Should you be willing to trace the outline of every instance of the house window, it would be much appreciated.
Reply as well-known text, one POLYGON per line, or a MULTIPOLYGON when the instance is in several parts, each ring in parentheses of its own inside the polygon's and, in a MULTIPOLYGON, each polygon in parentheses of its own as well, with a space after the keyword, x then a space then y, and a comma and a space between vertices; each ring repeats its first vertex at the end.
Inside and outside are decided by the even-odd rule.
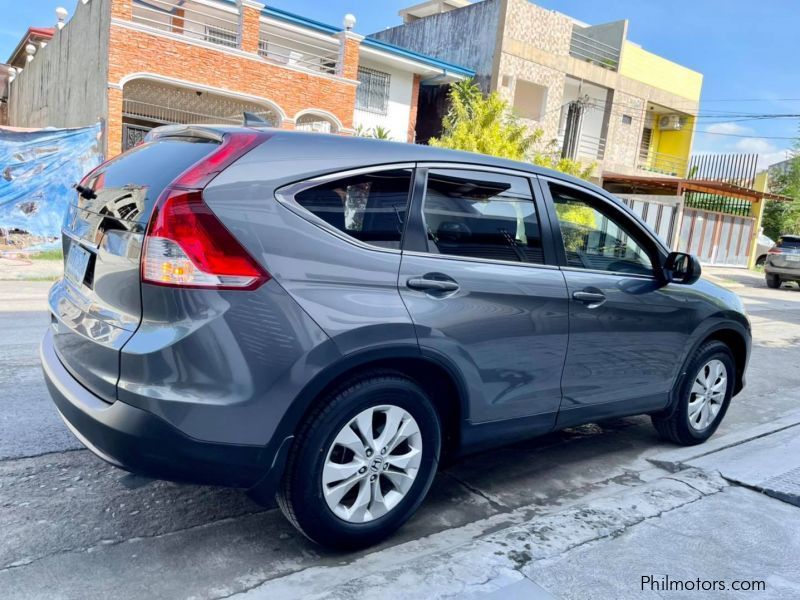
POLYGON ((513 106, 516 112, 520 117, 537 121, 541 120, 545 112, 547 96, 547 87, 539 85, 529 81, 518 79, 515 86, 513 106))
POLYGON ((632 116, 623 114, 622 117, 622 123, 626 125, 631 125, 632 123, 632 116))
POLYGON ((360 83, 357 89, 356 109, 379 114, 386 115, 388 111, 390 80, 390 74, 364 67, 359 67, 358 72, 358 79, 360 83))
POLYGON ((221 45, 232 47, 236 47, 238 44, 237 34, 227 30, 207 25, 205 28, 205 37, 206 41, 221 45))

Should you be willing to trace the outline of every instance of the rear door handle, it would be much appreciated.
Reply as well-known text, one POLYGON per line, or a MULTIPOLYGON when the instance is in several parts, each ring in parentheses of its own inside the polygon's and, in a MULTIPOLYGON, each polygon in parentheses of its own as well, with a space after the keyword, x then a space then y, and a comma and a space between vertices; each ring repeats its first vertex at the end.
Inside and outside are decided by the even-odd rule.
POLYGON ((587 304, 589 308, 594 308, 599 306, 606 301, 606 297, 602 292, 581 291, 577 291, 572 294, 572 298, 577 301, 587 304))
POLYGON ((426 277, 416 277, 408 279, 406 284, 408 288, 423 291, 446 292, 455 291, 459 289, 458 283, 452 280, 431 279, 426 277))

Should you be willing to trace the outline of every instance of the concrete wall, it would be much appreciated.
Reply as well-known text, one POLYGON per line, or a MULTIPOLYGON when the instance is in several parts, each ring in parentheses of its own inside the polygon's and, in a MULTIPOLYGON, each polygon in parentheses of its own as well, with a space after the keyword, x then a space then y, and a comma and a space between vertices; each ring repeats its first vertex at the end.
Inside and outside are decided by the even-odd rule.
POLYGON ((624 76, 683 98, 698 102, 700 97, 703 78, 702 74, 649 52, 635 44, 626 41, 623 48, 619 71, 624 76))
POLYGON ((360 126, 366 129, 370 129, 380 125, 390 131, 392 139, 398 141, 407 141, 409 123, 412 101, 412 93, 414 89, 414 73, 391 68, 386 65, 373 62, 366 59, 361 59, 360 65, 365 67, 390 74, 389 102, 387 114, 383 115, 355 109, 353 119, 353 124, 356 128, 360 126))
POLYGON ((108 56, 107 52, 110 24, 109 2, 94 1, 86 4, 76 3, 75 13, 64 28, 53 37, 46 47, 38 50, 33 61, 28 64, 11 85, 9 100, 9 125, 23 127, 78 127, 91 125, 104 117, 107 111, 107 92, 108 56))
POLYGON ((414 22, 375 33, 368 36, 471 69, 476 72, 476 79, 485 91, 489 91, 492 85, 491 80, 501 8, 504 0, 486 0, 460 9, 427 17, 414 22))

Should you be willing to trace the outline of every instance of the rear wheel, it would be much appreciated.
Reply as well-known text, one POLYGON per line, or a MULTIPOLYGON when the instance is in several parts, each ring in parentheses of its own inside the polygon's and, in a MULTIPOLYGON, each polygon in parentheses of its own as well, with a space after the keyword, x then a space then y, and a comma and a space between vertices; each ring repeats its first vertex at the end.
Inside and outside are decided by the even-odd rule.
POLYGON ((730 349, 723 342, 711 341, 702 345, 696 352, 687 370, 687 376, 680 385, 678 402, 672 414, 666 417, 654 415, 652 421, 660 436, 664 439, 682 445, 694 445, 704 442, 715 432, 727 411, 733 392, 736 374, 734 361, 730 349))
POLYGON ((278 493, 278 503, 285 516, 309 539, 326 546, 344 548, 356 548, 374 544, 392 533, 411 517, 423 500, 432 482, 438 462, 441 440, 439 421, 430 399, 417 384, 401 375, 384 373, 351 381, 330 394, 304 424, 295 440, 288 460, 286 474, 278 493))
POLYGON ((780 287, 782 282, 780 276, 773 274, 767 274, 765 277, 766 285, 770 288, 776 289, 780 287))
POLYGON ((761 255, 763 256, 758 257, 755 263, 756 268, 757 267, 762 267, 765 265, 766 261, 766 255, 761 255))

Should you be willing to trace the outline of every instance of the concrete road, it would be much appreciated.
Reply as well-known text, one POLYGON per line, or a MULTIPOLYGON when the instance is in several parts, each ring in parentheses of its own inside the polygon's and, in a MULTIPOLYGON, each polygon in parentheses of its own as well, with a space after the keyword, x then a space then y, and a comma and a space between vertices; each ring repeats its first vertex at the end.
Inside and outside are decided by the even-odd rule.
MULTIPOLYGON (((318 574, 316 581, 325 581, 359 565, 402 564, 430 553, 447 551, 502 529, 525 523, 605 495, 639 488, 667 473, 646 460, 671 448, 657 440, 647 418, 629 418, 571 429, 507 448, 471 457, 439 474, 430 495, 418 515, 390 541, 367 552, 344 554, 324 551, 310 544, 288 525, 277 510, 263 511, 238 491, 146 481, 128 476, 98 460, 71 439, 51 406, 38 372, 36 345, 47 323, 45 300, 47 283, 0 282, 0 376, 6 408, 0 414, 0 595, 4 598, 153 598, 220 598, 263 589, 265 582, 277 582, 304 574, 318 574)), ((742 296, 752 317, 755 340, 746 390, 736 398, 718 435, 739 431, 760 423, 769 423, 800 405, 800 373, 797 348, 800 341, 800 292, 796 289, 768 290, 759 276, 723 270, 712 272, 742 296)))

